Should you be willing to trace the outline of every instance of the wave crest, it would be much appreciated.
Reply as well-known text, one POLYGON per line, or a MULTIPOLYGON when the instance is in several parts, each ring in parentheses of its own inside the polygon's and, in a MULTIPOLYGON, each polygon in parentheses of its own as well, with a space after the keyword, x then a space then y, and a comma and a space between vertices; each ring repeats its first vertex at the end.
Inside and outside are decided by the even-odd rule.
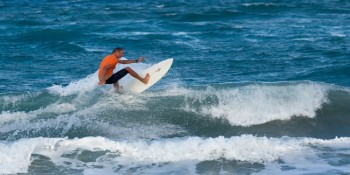
POLYGON ((322 107, 322 105, 328 102, 327 93, 330 88, 326 85, 309 82, 308 83, 290 84, 259 84, 233 88, 223 89, 218 89, 210 87, 202 91, 188 90, 185 96, 186 100, 185 110, 211 116, 215 118, 225 118, 233 125, 247 126, 260 124, 275 120, 288 120, 295 116, 300 116, 312 118, 316 116, 316 111, 322 107))

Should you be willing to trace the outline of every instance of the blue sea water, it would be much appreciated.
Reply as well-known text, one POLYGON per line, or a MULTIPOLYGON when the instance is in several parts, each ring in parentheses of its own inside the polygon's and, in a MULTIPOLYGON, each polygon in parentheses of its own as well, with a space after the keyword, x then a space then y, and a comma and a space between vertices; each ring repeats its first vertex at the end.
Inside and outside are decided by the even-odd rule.
MULTIPOLYGON (((206 174, 350 174, 350 2, 345 0, 316 0, 294 1, 260 0, 176 1, 94 1, 90 0, 60 1, 15 1, 0 1, 0 174, 206 174), (129 65, 136 70, 141 70, 167 58, 174 58, 174 62, 168 74, 154 86, 141 94, 115 94, 112 86, 97 87, 97 69, 102 58, 110 53, 116 47, 125 48, 125 58, 134 59, 144 55, 145 62, 129 65)), ((119 70, 125 65, 118 65, 119 70)))

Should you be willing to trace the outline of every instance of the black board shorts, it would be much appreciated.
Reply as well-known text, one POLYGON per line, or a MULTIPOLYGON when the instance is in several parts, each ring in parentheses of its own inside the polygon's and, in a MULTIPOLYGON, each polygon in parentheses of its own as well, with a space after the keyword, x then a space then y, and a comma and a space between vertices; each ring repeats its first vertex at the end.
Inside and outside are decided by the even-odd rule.
POLYGON ((113 74, 110 78, 106 80, 105 84, 113 84, 115 83, 122 78, 128 74, 128 72, 125 68, 123 69, 122 69, 119 71, 113 74))

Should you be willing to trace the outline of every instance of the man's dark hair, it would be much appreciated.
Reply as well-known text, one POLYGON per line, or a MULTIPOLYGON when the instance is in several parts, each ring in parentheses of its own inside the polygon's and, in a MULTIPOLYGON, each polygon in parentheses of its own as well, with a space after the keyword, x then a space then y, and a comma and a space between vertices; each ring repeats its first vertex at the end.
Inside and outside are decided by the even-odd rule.
POLYGON ((118 52, 124 50, 123 48, 118 47, 114 49, 112 53, 114 53, 118 51, 118 52))

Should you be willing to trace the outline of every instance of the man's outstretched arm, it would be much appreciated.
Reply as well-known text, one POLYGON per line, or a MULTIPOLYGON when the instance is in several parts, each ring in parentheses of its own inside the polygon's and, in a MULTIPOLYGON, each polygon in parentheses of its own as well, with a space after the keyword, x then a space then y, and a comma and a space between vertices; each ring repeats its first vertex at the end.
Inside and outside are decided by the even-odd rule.
POLYGON ((118 62, 121 64, 128 64, 142 62, 140 61, 144 60, 144 57, 141 57, 136 60, 119 60, 118 62))

